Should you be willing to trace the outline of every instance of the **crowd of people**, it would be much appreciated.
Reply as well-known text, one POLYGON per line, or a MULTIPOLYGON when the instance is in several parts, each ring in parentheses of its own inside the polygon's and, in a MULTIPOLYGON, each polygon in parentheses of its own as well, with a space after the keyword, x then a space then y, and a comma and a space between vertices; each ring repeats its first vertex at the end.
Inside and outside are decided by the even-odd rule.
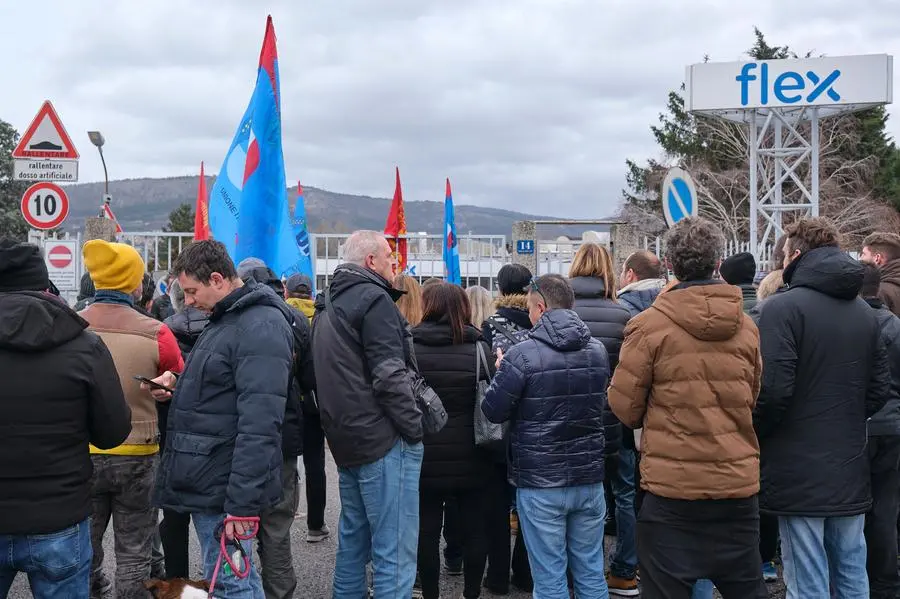
POLYGON ((256 258, 235 264, 218 241, 197 241, 180 252, 158 298, 140 255, 130 246, 93 239, 82 247, 87 272, 75 312, 56 296, 38 246, 0 239, 0 372, 6 382, 0 413, 0 595, 5 597, 17 572, 27 573, 34 597, 148 597, 148 582, 190 579, 189 527, 193 524, 201 546, 200 570, 216 597, 291 598, 299 589, 289 540, 300 502, 299 457, 304 462, 308 542, 326 540, 325 444, 338 468, 340 504, 333 586, 336 599, 439 599, 441 570, 463 577, 465 599, 522 589, 539 599, 672 598, 712 598, 714 586, 724 599, 767 598, 767 583, 782 576, 790 599, 896 598, 900 589, 897 564, 900 471, 900 235, 876 232, 864 241, 859 262, 843 251, 837 229, 824 218, 800 220, 786 228, 767 274, 748 253, 722 260, 724 236, 712 222, 689 217, 669 229, 663 259, 643 250, 629 255, 617 271, 606 247, 588 242, 579 247, 567 276, 534 274, 518 263, 500 268, 496 291, 398 275, 392 247, 381 233, 360 230, 350 236, 328 287, 316 296, 311 279, 299 274, 282 280, 256 258), (103 538, 111 521, 115 540, 115 578, 105 576, 103 538), (617 536, 612 557, 604 558, 604 532, 617 536))

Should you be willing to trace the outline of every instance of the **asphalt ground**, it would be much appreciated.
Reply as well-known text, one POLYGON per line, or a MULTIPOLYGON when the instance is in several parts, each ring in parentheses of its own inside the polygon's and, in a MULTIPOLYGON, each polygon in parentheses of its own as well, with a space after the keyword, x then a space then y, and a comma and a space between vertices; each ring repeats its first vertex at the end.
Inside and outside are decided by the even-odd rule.
MULTIPOLYGON (((294 597, 306 599, 330 599, 334 563, 337 544, 336 535, 339 511, 337 471, 329 454, 326 461, 328 484, 328 504, 326 510, 326 521, 333 535, 321 543, 306 543, 305 494, 301 492, 300 516, 296 519, 292 532, 292 553, 299 586, 294 597)), ((441 588, 441 598, 454 599, 462 597, 463 581, 461 576, 448 576, 442 573, 441 588)), ((106 556, 104 567, 110 578, 114 579, 115 565, 112 529, 111 525, 104 540, 106 556)), ((10 599, 32 598, 25 576, 19 574, 9 594, 10 599)), ((196 577, 201 578, 199 555, 199 545, 192 531, 191 542, 192 570, 196 572, 196 577)), ((780 583, 769 584, 770 598, 780 599, 785 596, 784 586, 780 583)), ((533 596, 529 593, 518 591, 513 587, 508 598, 513 599, 525 599, 533 596)), ((609 560, 615 541, 614 537, 606 537, 605 557, 609 560)), ((483 597, 487 598, 495 596, 484 590, 483 597)))

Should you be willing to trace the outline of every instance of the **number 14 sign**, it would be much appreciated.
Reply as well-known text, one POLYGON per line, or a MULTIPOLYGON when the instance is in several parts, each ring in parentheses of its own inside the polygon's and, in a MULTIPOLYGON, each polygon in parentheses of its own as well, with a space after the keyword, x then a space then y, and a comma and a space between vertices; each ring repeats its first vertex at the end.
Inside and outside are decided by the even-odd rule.
POLYGON ((62 224, 69 212, 69 202, 66 192, 58 185, 48 182, 42 182, 33 185, 26 190, 21 201, 21 211, 27 223, 35 229, 44 230, 54 229, 62 224))

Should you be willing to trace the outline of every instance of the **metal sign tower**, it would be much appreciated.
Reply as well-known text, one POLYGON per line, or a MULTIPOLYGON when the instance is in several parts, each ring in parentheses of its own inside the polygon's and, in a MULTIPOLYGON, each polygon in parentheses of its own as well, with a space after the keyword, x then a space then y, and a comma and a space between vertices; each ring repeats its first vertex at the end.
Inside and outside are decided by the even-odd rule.
POLYGON ((686 67, 686 106, 689 113, 745 124, 749 127, 750 244, 757 261, 770 236, 775 240, 783 233, 782 216, 784 212, 798 212, 801 217, 819 216, 819 191, 820 121, 826 118, 892 103, 892 56, 882 54, 838 57, 696 64, 686 67), (790 180, 800 192, 793 201, 783 197, 783 185, 790 180), (759 224, 764 224, 763 234, 759 234, 759 224), (804 166, 809 175, 803 178, 804 166))

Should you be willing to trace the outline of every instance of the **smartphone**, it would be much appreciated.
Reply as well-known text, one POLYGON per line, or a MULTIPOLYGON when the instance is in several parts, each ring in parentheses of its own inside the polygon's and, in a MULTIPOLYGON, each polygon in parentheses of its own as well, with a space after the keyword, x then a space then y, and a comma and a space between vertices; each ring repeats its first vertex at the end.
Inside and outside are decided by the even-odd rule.
POLYGON ((174 389, 165 386, 155 382, 149 378, 139 375, 137 375, 132 378, 146 384, 153 388, 166 391, 174 394, 174 389))

